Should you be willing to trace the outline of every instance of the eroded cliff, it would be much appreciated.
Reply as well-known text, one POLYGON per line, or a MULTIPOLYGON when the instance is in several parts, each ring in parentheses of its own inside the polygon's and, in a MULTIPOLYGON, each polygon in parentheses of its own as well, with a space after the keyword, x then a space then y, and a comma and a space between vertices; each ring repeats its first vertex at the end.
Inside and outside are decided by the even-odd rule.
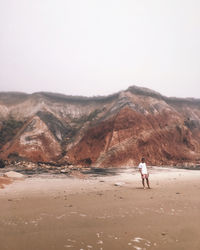
POLYGON ((91 98, 66 96, 58 94, 48 93, 35 93, 31 95, 20 93, 0 93, 0 157, 4 159, 23 159, 35 162, 48 162, 85 165, 89 165, 99 167, 105 167, 131 165, 136 165, 142 156, 147 158, 148 164, 159 165, 196 164, 200 163, 200 100, 194 99, 167 98, 154 91, 144 88, 133 86, 126 90, 106 97, 95 97, 91 98), (9 121, 12 121, 12 126, 9 127, 9 121))

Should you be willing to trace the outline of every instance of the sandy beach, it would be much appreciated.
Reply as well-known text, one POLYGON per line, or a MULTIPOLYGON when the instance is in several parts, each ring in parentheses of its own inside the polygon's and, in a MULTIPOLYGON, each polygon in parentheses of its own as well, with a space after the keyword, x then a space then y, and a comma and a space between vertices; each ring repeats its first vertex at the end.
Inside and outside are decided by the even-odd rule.
POLYGON ((150 172, 150 183, 152 188, 144 190, 142 188, 140 176, 136 170, 128 168, 108 174, 85 175, 80 178, 74 178, 64 175, 55 175, 43 174, 30 176, 22 180, 11 182, 1 177, 0 181, 2 189, 0 189, 0 250, 57 250, 68 249, 87 250, 91 249, 100 250, 124 250, 133 249, 140 250, 144 249, 175 250, 200 249, 200 233, 199 229, 200 221, 200 170, 187 170, 168 168, 151 167, 150 172))

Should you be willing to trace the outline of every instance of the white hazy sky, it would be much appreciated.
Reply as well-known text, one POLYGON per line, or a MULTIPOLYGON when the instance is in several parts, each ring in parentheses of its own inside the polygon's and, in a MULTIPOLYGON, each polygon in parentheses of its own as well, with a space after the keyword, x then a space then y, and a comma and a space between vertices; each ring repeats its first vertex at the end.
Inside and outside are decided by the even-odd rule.
POLYGON ((0 0, 0 91, 18 91, 30 93, 40 91, 56 92, 73 95, 83 95, 87 96, 98 95, 107 95, 127 88, 132 85, 147 87, 157 91, 166 96, 189 97, 200 98, 199 84, 200 80, 200 0, 194 0, 0 0))

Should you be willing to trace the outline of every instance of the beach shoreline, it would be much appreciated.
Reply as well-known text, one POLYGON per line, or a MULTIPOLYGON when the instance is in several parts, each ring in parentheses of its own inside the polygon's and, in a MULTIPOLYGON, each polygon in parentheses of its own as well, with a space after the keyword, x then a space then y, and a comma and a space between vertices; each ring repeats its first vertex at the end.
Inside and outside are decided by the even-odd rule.
POLYGON ((44 250, 59 249, 97 249, 101 250, 134 249, 154 249, 165 250, 199 249, 200 244, 199 229, 200 216, 199 212, 200 204, 199 192, 200 188, 199 180, 200 176, 200 171, 168 168, 150 167, 150 184, 152 189, 143 190, 139 173, 136 169, 128 168, 120 169, 114 174, 99 174, 87 175, 81 178, 69 177, 65 175, 56 175, 46 174, 30 176, 22 180, 17 180, 0 190, 0 243, 1 249, 17 250, 34 249, 44 250))

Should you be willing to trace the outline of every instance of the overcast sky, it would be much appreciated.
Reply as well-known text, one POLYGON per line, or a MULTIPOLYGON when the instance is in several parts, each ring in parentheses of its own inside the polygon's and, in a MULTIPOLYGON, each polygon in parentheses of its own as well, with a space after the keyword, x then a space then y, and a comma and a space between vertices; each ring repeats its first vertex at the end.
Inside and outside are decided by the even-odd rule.
POLYGON ((200 98, 200 0, 194 0, 57 0, 0 0, 0 91, 17 91, 30 93, 41 91, 59 92, 64 94, 89 96, 110 94, 127 88, 132 85, 147 87, 167 96, 188 97, 200 98))

